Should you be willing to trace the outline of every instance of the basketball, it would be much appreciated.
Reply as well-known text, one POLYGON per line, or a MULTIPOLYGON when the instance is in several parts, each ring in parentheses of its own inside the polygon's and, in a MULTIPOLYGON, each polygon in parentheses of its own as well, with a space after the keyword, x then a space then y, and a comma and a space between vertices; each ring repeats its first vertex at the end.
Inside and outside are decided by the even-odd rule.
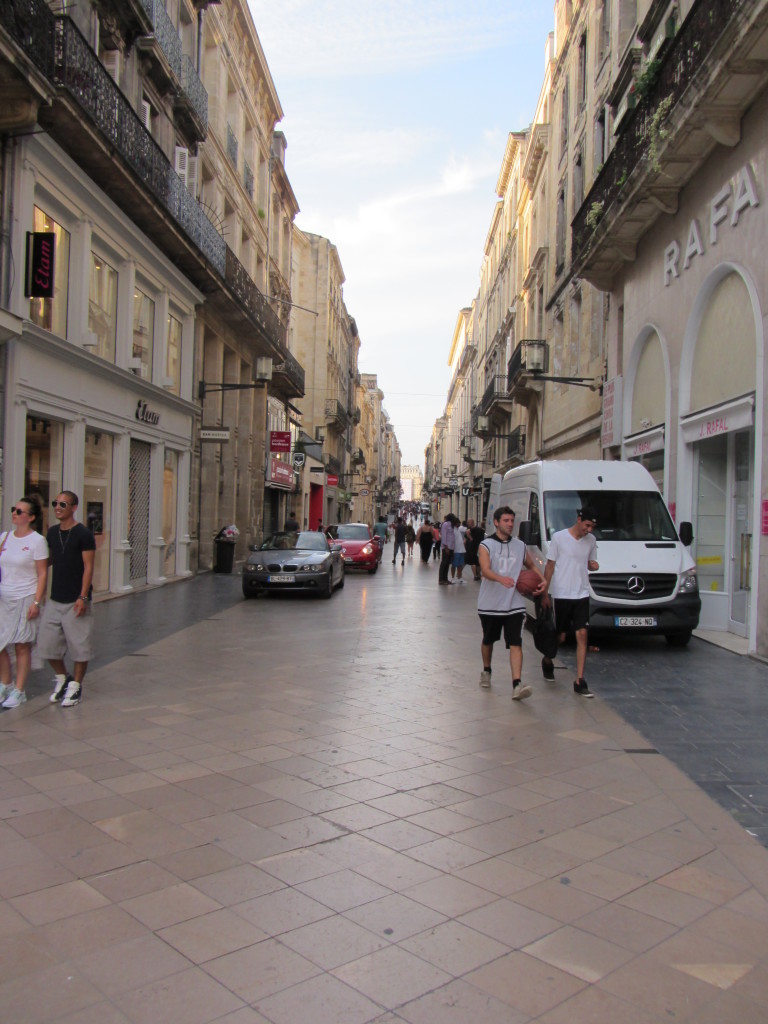
POLYGON ((528 569, 524 569, 520 573, 517 579, 516 586, 517 591, 524 597, 532 598, 542 582, 538 573, 528 569))

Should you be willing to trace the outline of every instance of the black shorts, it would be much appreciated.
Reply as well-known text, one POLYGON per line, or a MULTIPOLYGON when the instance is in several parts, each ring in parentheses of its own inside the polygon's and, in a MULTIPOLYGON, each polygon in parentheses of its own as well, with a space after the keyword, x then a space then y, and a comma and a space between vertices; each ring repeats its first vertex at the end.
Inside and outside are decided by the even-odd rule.
POLYGON ((479 614, 483 630, 483 644, 490 647, 501 638, 503 628, 505 643, 507 648, 522 646, 522 630, 525 618, 525 609, 520 610, 504 615, 479 614))
POLYGON ((577 599, 553 598, 556 625, 559 633, 575 632, 582 629, 587 629, 589 624, 589 596, 577 599))

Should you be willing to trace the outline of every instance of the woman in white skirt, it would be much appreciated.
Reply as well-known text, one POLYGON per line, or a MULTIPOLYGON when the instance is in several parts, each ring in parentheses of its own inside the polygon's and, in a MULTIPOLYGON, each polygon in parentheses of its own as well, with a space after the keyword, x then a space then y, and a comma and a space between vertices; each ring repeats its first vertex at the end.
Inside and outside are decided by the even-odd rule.
POLYGON ((30 671, 31 651, 36 639, 41 605, 47 588, 48 550, 46 538, 36 531, 41 525, 42 510, 39 501, 33 497, 24 497, 11 509, 13 528, 0 536, 0 701, 3 708, 16 708, 27 700, 24 688, 30 671), (16 662, 16 684, 11 683, 11 663, 7 648, 12 644, 15 648, 16 662))

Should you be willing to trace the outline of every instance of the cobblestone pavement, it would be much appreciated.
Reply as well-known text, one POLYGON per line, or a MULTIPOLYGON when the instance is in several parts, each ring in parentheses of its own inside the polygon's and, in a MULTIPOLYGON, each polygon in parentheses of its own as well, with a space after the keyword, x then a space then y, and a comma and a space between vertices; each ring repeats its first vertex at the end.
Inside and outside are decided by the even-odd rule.
POLYGON ((48 704, 45 673, 35 674, 29 703, 0 717, 0 933, 4 939, 0 991, 3 1018, 31 1024, 214 1024, 315 1024, 572 1023, 757 1022, 768 1018, 768 853, 742 826, 741 807, 721 808, 668 757, 698 753, 697 776, 723 764, 717 783, 739 783, 721 747, 745 750, 757 703, 723 720, 724 743, 716 747, 717 723, 733 706, 724 695, 766 681, 763 666, 695 642, 683 653, 647 643, 630 652, 606 646, 587 663, 595 701, 574 697, 566 649, 554 683, 544 683, 528 636, 524 677, 535 688, 531 700, 512 703, 506 656, 497 649, 492 690, 480 690, 475 584, 438 589, 436 565, 393 566, 386 562, 376 577, 352 576, 330 602, 303 599, 241 600, 237 577, 206 577, 98 606, 102 653, 88 677, 85 700, 70 710, 48 704), (701 715, 711 756, 695 745, 701 715), (637 717, 642 735, 613 708, 637 717))

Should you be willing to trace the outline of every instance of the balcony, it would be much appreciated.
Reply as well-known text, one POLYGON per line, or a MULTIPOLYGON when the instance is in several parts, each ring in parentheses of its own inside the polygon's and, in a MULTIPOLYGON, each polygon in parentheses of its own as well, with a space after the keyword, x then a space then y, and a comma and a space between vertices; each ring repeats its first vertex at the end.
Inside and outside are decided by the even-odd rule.
POLYGON ((677 213, 679 192, 719 144, 732 147, 740 140, 741 118, 768 81, 768 63, 753 59, 768 26, 768 12, 762 0, 698 0, 689 13, 661 59, 646 65, 646 73, 635 82, 636 107, 626 113, 617 142, 572 222, 573 270, 601 289, 610 289, 618 268, 635 258, 637 244, 662 213, 677 213))
POLYGON ((233 252, 226 246, 225 280, 242 308, 246 310, 251 323, 257 328, 261 336, 279 350, 274 358, 282 360, 289 354, 286 345, 287 332, 286 328, 233 252))
POLYGON ((527 406, 532 395, 541 392, 544 384, 536 381, 535 373, 546 373, 548 369, 548 346, 545 340, 537 339, 523 339, 517 345, 509 361, 507 376, 508 392, 518 404, 527 406))
POLYGON ((174 105, 177 116, 183 123, 190 135, 199 141, 204 140, 207 134, 208 118, 208 94, 204 87, 193 62, 189 56, 183 54, 181 69, 181 88, 177 93, 174 100, 174 105))
POLYGON ((237 167, 238 155, 238 141, 233 129, 229 123, 227 123, 226 134, 226 149, 227 155, 234 167, 237 167))
POLYGON ((325 455, 324 458, 325 466, 327 474, 341 476, 341 462, 337 457, 330 455, 325 455))
POLYGON ((506 411, 511 407, 511 400, 508 393, 506 376, 498 375, 491 378, 485 390, 479 405, 480 410, 482 414, 490 415, 495 411, 501 410, 506 411))
POLYGON ((345 430, 348 420, 347 412, 341 402, 336 399, 327 399, 325 402, 325 418, 330 428, 339 431, 345 430))
POLYGON ((272 385, 287 398, 302 398, 305 394, 305 370, 298 361, 287 349, 283 354, 282 362, 273 363, 272 378, 272 385))
POLYGON ((254 192, 254 176, 253 171, 247 161, 244 161, 243 174, 243 184, 246 192, 251 200, 253 200, 254 192))
POLYGON ((152 33, 138 38, 136 42, 136 48, 151 59, 148 65, 151 76, 158 86, 162 87, 169 81, 173 84, 182 82, 182 47, 180 38, 167 12, 164 0, 144 0, 143 5, 149 14, 152 26, 152 33))
POLYGON ((507 441, 507 461, 513 462, 517 464, 524 462, 525 458, 525 448, 526 432, 525 427, 521 425, 515 428, 510 434, 507 441))
POLYGON ((76 26, 68 17, 54 16, 42 0, 0 0, 0 35, 7 33, 31 60, 39 72, 57 87, 53 103, 40 107, 39 124, 158 247, 204 294, 217 313, 235 330, 243 331, 243 317, 254 327, 253 352, 259 355, 268 355, 281 362, 286 354, 286 329, 152 137, 76 26))

